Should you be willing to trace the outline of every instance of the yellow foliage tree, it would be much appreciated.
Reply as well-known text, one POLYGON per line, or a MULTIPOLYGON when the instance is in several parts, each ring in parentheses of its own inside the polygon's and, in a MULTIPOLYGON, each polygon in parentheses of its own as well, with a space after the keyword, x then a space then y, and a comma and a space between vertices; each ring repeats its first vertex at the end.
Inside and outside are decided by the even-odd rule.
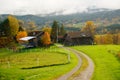
POLYGON ((118 35, 118 44, 120 44, 120 33, 116 34, 118 35))
POLYGON ((19 24, 17 19, 13 16, 9 15, 8 18, 8 25, 6 25, 10 27, 9 28, 8 35, 11 36, 15 36, 18 32, 19 28, 19 24))
POLYGON ((27 27, 28 32, 34 31, 36 29, 36 25, 35 22, 31 21, 29 22, 28 23, 28 29, 27 27))
POLYGON ((51 44, 50 34, 48 32, 44 32, 44 34, 41 39, 41 40, 44 46, 45 45, 46 47, 51 44))
POLYGON ((93 21, 87 21, 85 27, 82 28, 83 33, 84 32, 88 32, 86 33, 92 34, 90 35, 94 37, 95 32, 95 28, 96 28, 93 21))
POLYGON ((51 28, 49 27, 45 27, 42 29, 44 32, 49 32, 47 33, 51 34, 51 28))
POLYGON ((105 37, 104 38, 104 42, 105 40, 104 44, 113 44, 113 38, 112 34, 108 33, 104 35, 105 37))
POLYGON ((19 39, 27 36, 27 32, 25 31, 20 31, 20 33, 19 31, 16 37, 16 38, 18 42, 23 42, 19 40, 19 39))
POLYGON ((101 44, 100 39, 101 38, 100 35, 95 35, 94 39, 94 43, 97 44, 101 44))
MULTIPOLYGON (((95 35, 94 40, 96 44, 113 44, 114 40, 114 38, 112 34, 108 33, 107 34, 99 35, 95 35)), ((117 41, 117 40, 116 39, 116 41, 117 41)))

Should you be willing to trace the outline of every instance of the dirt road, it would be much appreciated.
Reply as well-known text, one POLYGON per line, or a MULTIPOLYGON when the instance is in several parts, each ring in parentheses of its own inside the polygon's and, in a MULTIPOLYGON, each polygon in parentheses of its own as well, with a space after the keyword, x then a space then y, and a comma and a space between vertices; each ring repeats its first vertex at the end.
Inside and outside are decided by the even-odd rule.
POLYGON ((81 60, 80 55, 84 56, 88 61, 88 65, 86 69, 83 71, 78 74, 80 75, 78 75, 72 79, 75 80, 90 80, 94 71, 94 64, 92 60, 90 59, 92 58, 90 58, 85 54, 79 51, 75 50, 74 49, 61 46, 58 46, 62 48, 63 48, 72 52, 76 55, 78 59, 78 63, 76 67, 71 70, 71 71, 66 74, 65 74, 57 79, 58 80, 66 80, 71 76, 78 70, 79 70, 80 66, 81 68, 82 58, 81 60))

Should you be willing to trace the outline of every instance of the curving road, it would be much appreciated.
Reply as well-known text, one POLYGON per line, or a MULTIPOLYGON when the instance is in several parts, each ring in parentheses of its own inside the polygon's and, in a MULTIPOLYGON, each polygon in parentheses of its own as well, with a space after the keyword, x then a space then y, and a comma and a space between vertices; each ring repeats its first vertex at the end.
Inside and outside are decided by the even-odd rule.
POLYGON ((69 72, 63 75, 56 80, 66 80, 71 76, 78 70, 79 70, 80 66, 81 68, 82 58, 81 60, 80 55, 84 56, 88 61, 88 65, 86 69, 84 71, 80 72, 78 76, 73 78, 73 80, 90 80, 94 71, 94 64, 91 58, 90 58, 85 54, 79 51, 75 50, 74 49, 61 46, 57 46, 63 48, 72 52, 76 55, 79 61, 78 60, 78 65, 69 72))

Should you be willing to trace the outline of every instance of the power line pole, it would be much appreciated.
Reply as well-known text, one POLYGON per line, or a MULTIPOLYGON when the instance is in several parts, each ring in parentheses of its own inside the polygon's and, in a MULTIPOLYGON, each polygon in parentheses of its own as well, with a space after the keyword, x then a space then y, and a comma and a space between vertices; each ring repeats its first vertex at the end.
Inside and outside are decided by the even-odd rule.
POLYGON ((58 44, 58 25, 57 28, 57 41, 56 41, 58 44))

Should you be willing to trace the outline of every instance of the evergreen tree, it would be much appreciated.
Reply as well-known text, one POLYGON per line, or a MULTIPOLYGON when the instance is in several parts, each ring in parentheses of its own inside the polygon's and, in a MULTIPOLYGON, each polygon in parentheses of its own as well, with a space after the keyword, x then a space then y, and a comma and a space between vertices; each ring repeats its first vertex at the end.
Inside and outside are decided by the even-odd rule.
POLYGON ((64 35, 66 32, 64 28, 64 26, 65 25, 61 24, 60 31, 60 35, 64 35))
MULTIPOLYGON (((3 32, 0 32, 5 34, 5 36, 8 36, 10 33, 10 27, 8 25, 9 22, 7 18, 6 20, 4 20, 1 24, 1 31, 3 32)), ((3 36, 3 35, 2 34, 2 36, 3 36)))
POLYGON ((52 27, 51 35, 52 39, 53 42, 57 42, 58 40, 58 35, 59 29, 58 31, 59 27, 58 22, 56 21, 54 21, 52 27))

